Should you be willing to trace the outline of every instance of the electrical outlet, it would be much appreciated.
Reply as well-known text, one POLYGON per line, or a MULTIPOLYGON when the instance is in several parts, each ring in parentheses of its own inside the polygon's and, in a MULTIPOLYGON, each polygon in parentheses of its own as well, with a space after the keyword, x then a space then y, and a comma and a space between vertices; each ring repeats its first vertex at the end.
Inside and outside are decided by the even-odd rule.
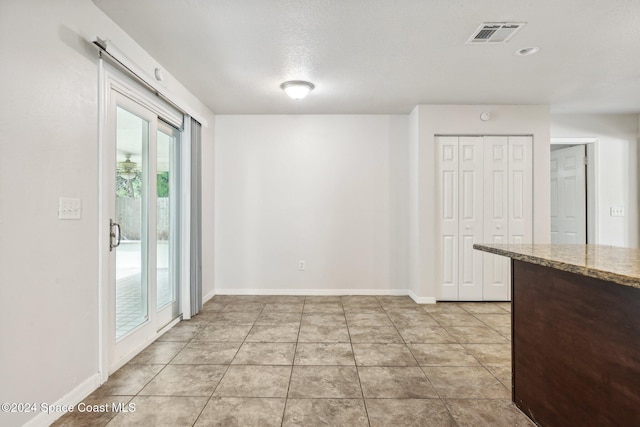
POLYGON ((298 270, 300 271, 304 271, 305 269, 305 261, 300 259, 299 264, 298 270))
POLYGON ((610 207, 610 216, 615 217, 623 217, 624 215, 624 208, 622 207, 610 207))

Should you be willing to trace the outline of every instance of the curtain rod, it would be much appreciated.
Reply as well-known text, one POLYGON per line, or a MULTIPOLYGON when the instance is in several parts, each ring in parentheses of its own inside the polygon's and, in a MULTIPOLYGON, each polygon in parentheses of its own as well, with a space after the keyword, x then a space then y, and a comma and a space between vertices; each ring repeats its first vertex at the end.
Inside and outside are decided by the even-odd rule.
POLYGON ((163 88, 147 76, 145 72, 116 47, 113 43, 108 40, 97 37, 92 43, 98 50, 101 55, 106 54, 111 60, 115 61, 116 64, 159 97, 184 114, 188 115, 199 122, 204 127, 208 127, 207 121, 185 102, 173 95, 166 95, 163 88))

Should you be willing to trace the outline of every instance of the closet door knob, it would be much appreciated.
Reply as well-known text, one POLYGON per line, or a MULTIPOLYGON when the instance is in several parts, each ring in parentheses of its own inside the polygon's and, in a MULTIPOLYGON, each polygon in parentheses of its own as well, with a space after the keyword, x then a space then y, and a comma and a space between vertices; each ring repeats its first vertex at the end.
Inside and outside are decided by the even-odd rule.
POLYGON ((467 230, 471 229, 471 226, 470 225, 466 225, 465 228, 467 230))
POLYGON ((502 227, 501 225, 497 225, 496 227, 499 231, 502 227))

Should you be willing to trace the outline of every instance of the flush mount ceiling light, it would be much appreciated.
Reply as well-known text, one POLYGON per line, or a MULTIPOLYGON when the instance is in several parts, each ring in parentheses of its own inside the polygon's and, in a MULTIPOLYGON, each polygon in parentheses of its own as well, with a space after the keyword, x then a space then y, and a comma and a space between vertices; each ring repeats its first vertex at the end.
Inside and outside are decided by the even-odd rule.
POLYGON ((523 48, 516 51, 515 54, 519 56, 526 56, 534 54, 538 52, 540 48, 536 47, 526 47, 528 48, 523 48))
POLYGON ((294 80, 296 81, 288 81, 281 84, 280 86, 289 97, 293 99, 301 99, 307 96, 311 90, 313 90, 315 86, 311 83, 306 81, 294 80))

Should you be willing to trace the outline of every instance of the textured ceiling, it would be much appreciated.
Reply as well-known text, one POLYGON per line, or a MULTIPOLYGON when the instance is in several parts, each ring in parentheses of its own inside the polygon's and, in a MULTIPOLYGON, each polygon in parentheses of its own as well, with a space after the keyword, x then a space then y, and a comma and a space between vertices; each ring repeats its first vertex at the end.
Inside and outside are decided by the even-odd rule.
POLYGON ((640 0, 206 0, 92 0, 109 16, 190 90, 217 114, 331 113, 409 113, 416 104, 550 104, 553 112, 590 113, 640 113, 640 0), (468 45, 464 42, 482 22, 506 22, 528 23, 510 42, 498 45, 468 45), (311 80, 317 87, 305 100, 297 101, 287 98, 278 86, 285 80, 311 80), (515 50, 530 46, 540 47, 540 53, 525 57, 515 56, 515 50))

